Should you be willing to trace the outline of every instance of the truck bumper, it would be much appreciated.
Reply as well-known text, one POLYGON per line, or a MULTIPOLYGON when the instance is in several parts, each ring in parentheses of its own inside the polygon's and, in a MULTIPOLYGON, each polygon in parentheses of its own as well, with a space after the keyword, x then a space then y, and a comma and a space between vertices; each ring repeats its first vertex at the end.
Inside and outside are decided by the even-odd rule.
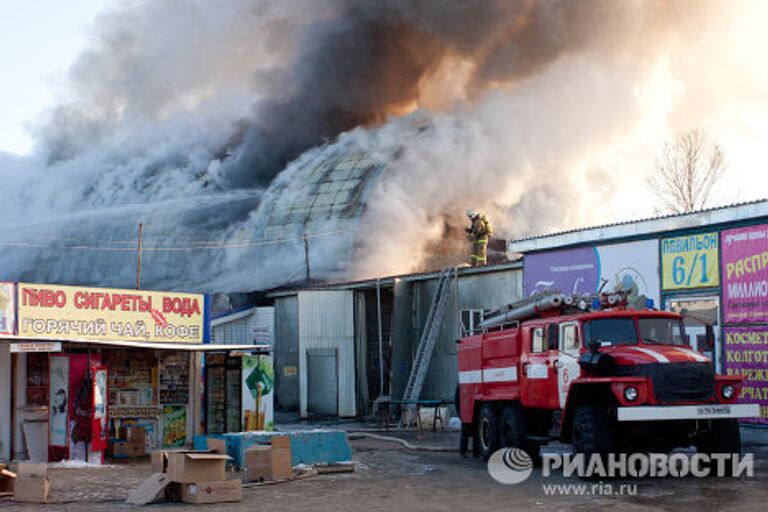
POLYGON ((653 421, 676 420, 712 419, 727 418, 752 418, 760 416, 760 406, 756 404, 712 404, 710 405, 673 406, 651 406, 621 407, 617 408, 618 416, 618 421, 653 421))

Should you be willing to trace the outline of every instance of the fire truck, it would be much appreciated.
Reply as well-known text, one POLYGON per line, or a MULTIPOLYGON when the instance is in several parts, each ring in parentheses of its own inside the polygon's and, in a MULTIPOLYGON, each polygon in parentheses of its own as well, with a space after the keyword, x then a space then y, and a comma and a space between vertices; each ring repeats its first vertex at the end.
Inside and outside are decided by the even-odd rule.
MULTIPOLYGON (((675 313, 627 307, 626 293, 603 293, 588 298, 545 293, 487 314, 478 331, 459 340, 457 405, 462 423, 462 453, 466 452, 470 438, 474 453, 486 459, 501 447, 518 447, 537 459, 541 445, 555 439, 572 445, 575 453, 596 454, 643 452, 666 452, 678 446, 694 446, 702 453, 739 453, 740 439, 737 418, 759 417, 759 405, 737 403, 742 385, 741 376, 716 375, 712 361, 689 347, 682 317, 675 313)), ((711 338, 714 331, 708 326, 706 335, 711 338)))

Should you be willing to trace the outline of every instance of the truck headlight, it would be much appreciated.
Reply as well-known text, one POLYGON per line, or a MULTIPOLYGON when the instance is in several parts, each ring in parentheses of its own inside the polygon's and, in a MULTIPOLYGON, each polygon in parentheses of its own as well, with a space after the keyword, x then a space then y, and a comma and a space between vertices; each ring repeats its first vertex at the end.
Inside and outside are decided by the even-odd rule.
POLYGON ((631 402, 631 401, 635 401, 638 397, 638 392, 637 388, 633 387, 627 387, 624 391, 624 395, 625 399, 631 402))
POLYGON ((732 399, 735 393, 735 389, 734 386, 730 385, 726 385, 722 387, 721 391, 722 397, 726 399, 732 399))

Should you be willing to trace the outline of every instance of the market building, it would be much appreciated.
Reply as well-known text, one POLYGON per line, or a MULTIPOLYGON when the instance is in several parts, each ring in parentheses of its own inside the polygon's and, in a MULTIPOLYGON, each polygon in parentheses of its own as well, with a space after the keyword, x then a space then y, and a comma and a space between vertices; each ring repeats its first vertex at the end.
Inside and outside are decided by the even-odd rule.
POLYGON ((89 288, 22 283, 1 283, 2 310, 0 332, 0 459, 51 461, 70 459, 101 463, 106 453, 116 457, 129 456, 120 435, 128 427, 139 427, 145 439, 132 449, 142 453, 155 448, 191 445, 194 434, 267 428, 271 422, 272 371, 269 347, 244 340, 239 344, 210 344, 208 301, 204 295, 164 292, 89 288))

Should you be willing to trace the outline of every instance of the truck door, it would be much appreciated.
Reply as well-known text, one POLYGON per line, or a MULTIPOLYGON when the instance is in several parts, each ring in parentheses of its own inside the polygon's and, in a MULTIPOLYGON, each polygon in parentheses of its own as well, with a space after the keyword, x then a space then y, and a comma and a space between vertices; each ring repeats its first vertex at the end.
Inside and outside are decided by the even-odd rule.
MULTIPOLYGON (((522 387, 521 400, 526 407, 549 409, 555 409, 559 407, 559 402, 556 383, 557 375, 554 367, 558 357, 558 347, 550 344, 546 326, 536 326, 527 328, 524 338, 525 347, 523 349, 524 355, 522 359, 522 387)), ((549 328, 557 328, 555 324, 549 328)))
POLYGON ((560 324, 559 347, 559 354, 557 362, 557 375, 559 402, 560 408, 564 408, 567 398, 569 388, 572 382, 579 376, 580 370, 578 362, 581 346, 578 325, 577 321, 560 324))

